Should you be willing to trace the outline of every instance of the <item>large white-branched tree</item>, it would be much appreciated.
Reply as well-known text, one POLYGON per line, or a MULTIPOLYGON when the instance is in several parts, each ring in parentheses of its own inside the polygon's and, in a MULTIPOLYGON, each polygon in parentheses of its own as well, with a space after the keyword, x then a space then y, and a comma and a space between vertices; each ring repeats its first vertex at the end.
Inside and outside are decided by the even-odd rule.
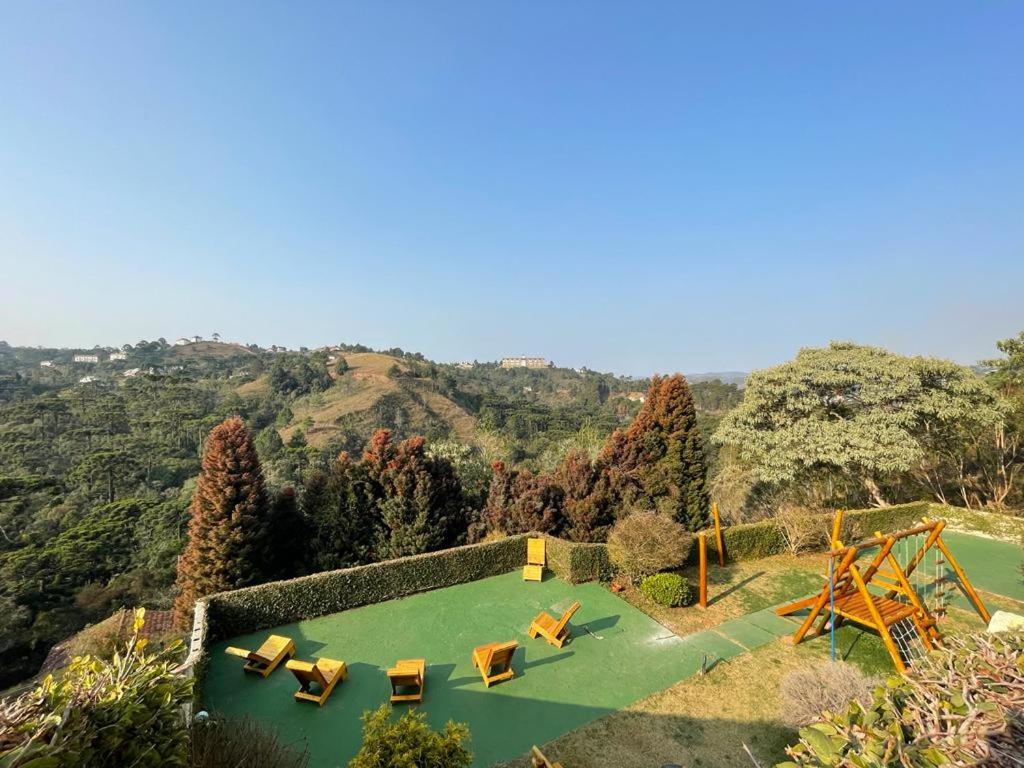
POLYGON ((883 506, 889 503, 884 487, 907 473, 940 496, 945 486, 935 474, 940 453, 961 450, 965 431, 996 428, 1004 420, 1005 402, 972 369, 941 359, 900 356, 879 348, 834 342, 826 348, 805 348, 790 362, 751 374, 746 383, 743 402, 723 419, 713 438, 718 443, 733 446, 761 480, 774 485, 814 481, 824 475, 840 476, 863 489, 873 504, 883 506))

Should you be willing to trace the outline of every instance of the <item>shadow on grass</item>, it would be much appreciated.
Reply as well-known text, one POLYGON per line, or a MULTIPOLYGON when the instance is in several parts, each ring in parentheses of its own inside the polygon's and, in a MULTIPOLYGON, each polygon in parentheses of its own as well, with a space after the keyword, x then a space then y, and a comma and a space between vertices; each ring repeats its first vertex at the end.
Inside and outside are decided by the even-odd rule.
MULTIPOLYGON (((765 571, 759 571, 734 584, 727 589, 717 594, 708 601, 708 605, 713 605, 724 599, 733 593, 761 577, 767 574, 765 571)), ((713 584, 718 583, 712 580, 713 584)))

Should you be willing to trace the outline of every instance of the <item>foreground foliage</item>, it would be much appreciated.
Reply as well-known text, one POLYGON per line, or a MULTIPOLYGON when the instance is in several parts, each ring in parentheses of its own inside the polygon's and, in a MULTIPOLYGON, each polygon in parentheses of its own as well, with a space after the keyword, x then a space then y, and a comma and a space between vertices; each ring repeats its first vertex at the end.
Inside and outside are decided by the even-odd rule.
POLYGON ((377 710, 363 714, 364 730, 363 743, 358 753, 349 763, 349 768, 468 768, 472 763, 472 754, 463 744, 469 740, 469 730, 467 726, 449 721, 441 732, 432 731, 427 723, 425 714, 414 710, 408 710, 395 722, 391 721, 392 709, 385 703, 377 710))
POLYGON ((176 643, 155 654, 146 653, 146 640, 139 636, 145 614, 141 609, 136 614, 132 635, 123 651, 107 662, 87 656, 75 658, 60 680, 49 675, 37 689, 7 703, 0 712, 0 765, 4 768, 98 768, 102 766, 186 766, 188 757, 188 736, 182 721, 182 707, 191 696, 192 681, 171 672, 178 649, 176 643))
POLYGON ((280 743, 276 734, 252 720, 231 718, 216 715, 193 723, 190 730, 189 768, 305 768, 310 760, 305 749, 297 750, 280 743))
POLYGON ((1024 633, 1001 633, 948 638, 944 648, 929 655, 911 677, 890 677, 884 686, 877 688, 869 705, 853 704, 839 713, 826 713, 821 721, 800 731, 800 742, 786 750, 797 765, 818 768, 829 766, 905 766, 909 768, 927 768, 944 764, 1000 766, 1019 765, 1019 757, 1024 751, 1024 633))
POLYGON ((679 574, 673 573, 658 573, 643 579, 640 589, 648 598, 661 605, 668 607, 682 607, 692 604, 696 599, 697 595, 691 582, 679 574))

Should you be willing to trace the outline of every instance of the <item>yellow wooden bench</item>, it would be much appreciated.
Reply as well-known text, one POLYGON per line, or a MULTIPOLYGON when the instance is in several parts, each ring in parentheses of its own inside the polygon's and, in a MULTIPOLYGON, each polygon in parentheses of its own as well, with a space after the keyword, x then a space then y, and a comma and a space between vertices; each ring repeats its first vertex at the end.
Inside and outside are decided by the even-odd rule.
POLYGON ((425 659, 409 659, 397 661, 395 667, 388 669, 387 674, 391 687, 390 703, 403 702, 422 701, 425 684, 425 659))
POLYGON ((550 644, 560 649, 570 637, 571 633, 568 621, 581 606, 577 600, 556 620, 553 616, 543 611, 533 620, 528 631, 529 637, 534 638, 541 636, 550 644))
POLYGON ((286 666, 300 683, 300 689, 294 694, 295 700, 315 702, 318 706, 322 706, 332 692, 337 683, 343 681, 347 678, 347 665, 342 661, 338 661, 326 658, 318 658, 315 663, 295 660, 287 660, 286 666), (314 693, 314 687, 319 691, 314 693))
POLYGON ((243 671, 259 674, 265 678, 287 657, 294 656, 296 651, 294 643, 291 639, 283 636, 271 635, 257 650, 253 651, 230 646, 224 650, 228 654, 248 659, 243 671))
POLYGON ((514 674, 511 664, 515 652, 518 647, 518 641, 507 641, 485 644, 474 649, 472 657, 473 664, 480 672, 486 687, 490 687, 490 684, 513 678, 514 674))
POLYGON ((527 542, 527 564, 523 569, 523 580, 542 581, 544 568, 546 564, 546 557, 545 540, 540 538, 530 538, 527 542))

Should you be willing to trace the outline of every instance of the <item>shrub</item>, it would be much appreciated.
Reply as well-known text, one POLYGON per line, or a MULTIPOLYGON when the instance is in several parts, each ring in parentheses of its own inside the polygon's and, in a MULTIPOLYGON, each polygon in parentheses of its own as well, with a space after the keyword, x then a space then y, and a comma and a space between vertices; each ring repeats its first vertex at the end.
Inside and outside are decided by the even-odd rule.
POLYGON ((192 680, 172 673, 172 661, 179 648, 174 644, 154 655, 145 653, 146 641, 139 636, 145 611, 137 610, 132 635, 123 651, 108 662, 86 656, 74 658, 59 682, 49 675, 37 689, 3 705, 0 711, 0 766, 30 765, 51 768, 99 768, 103 766, 134 766, 142 768, 187 765, 188 734, 182 719, 182 707, 191 697, 192 680))
POLYGON ((944 646, 919 662, 917 671, 905 677, 894 676, 875 690, 869 705, 853 703, 843 712, 825 714, 821 721, 801 730, 799 742, 785 751, 797 765, 816 768, 858 765, 901 765, 910 768, 926 768, 938 765, 1012 765, 1016 756, 1024 752, 1024 726, 1020 714, 1024 706, 1024 632, 947 637, 944 646))
POLYGON ((776 514, 777 523, 790 553, 795 555, 814 550, 826 548, 830 539, 830 532, 826 516, 805 507, 787 503, 780 506, 776 514))
POLYGON ((426 715, 410 709, 396 722, 391 722, 391 708, 385 704, 375 711, 363 713, 364 733, 362 746, 356 755, 349 763, 349 768, 468 768, 472 763, 472 755, 463 744, 470 736, 468 726, 449 721, 441 732, 432 731, 426 721, 426 715))
POLYGON ((825 712, 843 712, 853 701, 865 705, 869 704, 877 681, 866 675, 853 665, 843 662, 822 661, 808 667, 791 672, 782 681, 780 691, 786 720, 796 726, 804 726, 818 719, 825 712))
POLYGON ((248 768, 305 768, 310 760, 306 750, 297 751, 280 743, 276 733, 267 730, 248 718, 239 719, 214 716, 201 720, 197 719, 191 726, 189 760, 189 768, 223 768, 227 766, 244 766, 248 768))
POLYGON ((419 592, 455 585, 510 572, 522 567, 526 557, 526 536, 518 535, 487 543, 476 544, 333 571, 216 594, 208 598, 210 632, 213 640, 339 612, 359 606, 381 602, 419 592))
POLYGON ((645 577, 666 569, 679 566, 685 561, 692 546, 692 537, 681 524, 664 515, 652 512, 636 512, 620 520, 613 528, 608 538, 607 549, 612 564, 616 570, 636 583, 645 577))
POLYGON ((648 598, 661 605, 669 607, 679 607, 692 604, 696 597, 692 584, 684 577, 675 573, 658 573, 643 579, 640 589, 648 598))

